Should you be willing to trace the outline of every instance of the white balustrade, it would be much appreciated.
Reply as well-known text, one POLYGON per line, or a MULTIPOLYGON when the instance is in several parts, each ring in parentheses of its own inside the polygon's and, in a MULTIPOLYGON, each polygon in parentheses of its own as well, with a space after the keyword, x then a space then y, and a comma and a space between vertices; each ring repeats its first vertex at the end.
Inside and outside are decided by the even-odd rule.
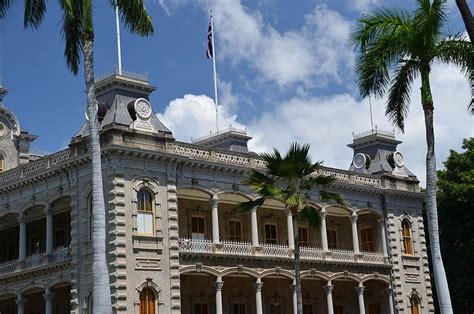
POLYGON ((62 247, 54 250, 51 257, 51 262, 60 262, 68 260, 71 258, 71 252, 69 247, 62 247))
POLYGON ((266 243, 260 245, 262 248, 260 254, 263 256, 284 257, 289 257, 289 248, 287 245, 273 244, 266 243))
MULTIPOLYGON (((251 256, 255 255, 266 257, 293 258, 289 254, 290 251, 288 245, 261 243, 260 245, 261 249, 257 251, 253 250, 251 242, 241 242, 225 240, 221 242, 221 248, 216 251, 211 240, 203 239, 198 239, 180 238, 180 251, 183 253, 207 253, 228 255, 237 256, 251 256)), ((355 262, 383 264, 387 262, 382 253, 368 252, 363 252, 355 257, 353 250, 335 249, 329 249, 329 258, 321 247, 302 246, 300 249, 300 256, 302 260, 322 260, 329 259, 333 261, 346 262, 355 262)))
POLYGON ((25 269, 27 268, 31 268, 40 266, 44 264, 45 262, 45 258, 46 254, 43 252, 39 253, 37 253, 26 257, 25 260, 25 269))
POLYGON ((203 239, 196 239, 182 238, 180 241, 179 247, 182 252, 203 253, 212 253, 213 251, 213 247, 212 242, 211 240, 203 239))
POLYGON ((222 253, 230 255, 252 255, 252 246, 250 242, 244 242, 226 241, 222 241, 222 245, 223 245, 222 249, 222 253))
POLYGON ((0 275, 11 273, 15 271, 16 269, 17 260, 10 260, 12 261, 8 261, 1 263, 0 264, 0 275))

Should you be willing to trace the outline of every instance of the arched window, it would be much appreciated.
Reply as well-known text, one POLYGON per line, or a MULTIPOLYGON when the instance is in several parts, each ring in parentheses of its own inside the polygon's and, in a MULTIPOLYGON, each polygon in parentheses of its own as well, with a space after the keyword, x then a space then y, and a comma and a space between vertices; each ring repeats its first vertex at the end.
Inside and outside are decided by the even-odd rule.
POLYGON ((92 240, 93 226, 93 221, 92 202, 92 192, 88 194, 87 201, 87 206, 88 224, 88 240, 92 240))
POLYGON ((0 154, 0 172, 6 171, 5 170, 5 159, 3 155, 4 154, 0 154))
POLYGON ((415 295, 414 295, 410 298, 411 308, 411 314, 420 314, 420 305, 419 298, 415 295))
POLYGON ((155 295, 153 291, 149 288, 145 288, 141 291, 140 296, 140 314, 155 314, 155 295))
POLYGON ((409 255, 413 255, 413 248, 411 232, 411 226, 409 221, 405 219, 405 220, 402 221, 402 234, 403 238, 404 254, 409 255))
POLYGON ((152 193, 147 188, 143 188, 138 191, 137 196, 137 215, 138 233, 144 234, 148 234, 153 235, 154 233, 154 197, 152 193))

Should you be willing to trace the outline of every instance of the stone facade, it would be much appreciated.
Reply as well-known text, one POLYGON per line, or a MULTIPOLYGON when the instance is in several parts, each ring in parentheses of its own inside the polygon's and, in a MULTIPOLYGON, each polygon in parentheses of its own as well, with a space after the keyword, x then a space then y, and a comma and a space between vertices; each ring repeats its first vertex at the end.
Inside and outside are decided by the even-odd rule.
MULTIPOLYGON (((241 183, 247 170, 253 168, 265 170, 265 163, 247 148, 248 137, 244 131, 231 129, 191 143, 178 142, 152 111, 148 95, 155 89, 141 78, 113 75, 96 82, 100 113, 104 191, 107 211, 108 261, 114 313, 292 313, 295 307, 292 228, 291 217, 280 203, 272 201, 246 214, 236 214, 234 209, 239 203, 256 197, 249 188, 241 183)), ((393 135, 375 130, 367 134, 356 135, 352 144, 355 156, 350 171, 324 168, 314 175, 332 175, 337 179, 330 190, 342 195, 351 206, 344 208, 321 201, 316 190, 311 193, 312 205, 323 216, 321 230, 313 230, 303 223, 298 227, 301 233, 302 283, 305 313, 413 313, 434 312, 421 207, 423 198, 416 178, 405 166, 393 135)), ((91 313, 92 274, 91 173, 86 123, 65 150, 39 158, 29 153, 29 144, 34 138, 21 128, 15 117, 8 109, 0 107, 0 120, 8 131, 0 141, 0 149, 6 163, 0 177, 0 313, 91 313)))

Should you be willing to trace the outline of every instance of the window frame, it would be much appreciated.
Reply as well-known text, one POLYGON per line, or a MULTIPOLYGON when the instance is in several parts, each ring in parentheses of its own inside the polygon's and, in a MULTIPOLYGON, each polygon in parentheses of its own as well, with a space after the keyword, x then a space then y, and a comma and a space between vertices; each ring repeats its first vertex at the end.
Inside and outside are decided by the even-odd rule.
POLYGON ((375 248, 374 229, 372 226, 366 226, 361 228, 360 229, 359 231, 360 235, 360 240, 363 253, 364 252, 375 252, 376 246, 375 248), (370 235, 370 239, 366 239, 364 242, 364 234, 365 236, 370 235), (370 230, 370 233, 367 233, 367 230, 370 230))
POLYGON ((229 240, 231 241, 238 242, 242 242, 243 240, 243 225, 241 220, 237 219, 230 219, 229 222, 229 240), (238 224, 238 228, 239 234, 233 234, 233 231, 236 231, 237 229, 232 227, 233 224, 238 224))
POLYGON ((309 228, 305 226, 298 226, 298 238, 299 246, 309 246, 310 244, 309 228), (300 231, 305 230, 305 235, 306 239, 304 240, 302 240, 302 234, 304 233, 300 231))
POLYGON ((155 292, 153 289, 149 287, 145 287, 140 291, 139 298, 140 305, 139 306, 139 313, 142 314, 155 314, 157 309, 157 297, 155 292), (143 308, 142 310, 142 302, 145 301, 146 310, 145 312, 143 308), (145 291, 146 294, 143 301, 142 296, 142 295, 145 291), (152 309, 148 308, 151 302, 153 304, 152 309), (151 300, 147 300, 150 295, 152 296, 151 300))
POLYGON ((207 302, 201 301, 199 302, 194 302, 193 305, 192 310, 192 314, 208 314, 210 313, 210 304, 207 302), (196 310, 196 306, 197 306, 199 305, 201 306, 200 313, 197 312, 196 310), (205 305, 206 307, 206 313, 203 313, 202 310, 202 306, 205 305))
MULTIPOLYGON (((206 230, 207 232, 206 223, 206 217, 202 215, 197 214, 193 214, 190 218, 190 235, 191 239, 194 239, 193 234, 202 234, 202 239, 205 239, 206 237, 206 230), (202 220, 202 225, 203 229, 202 232, 199 232, 199 223, 196 223, 197 229, 197 230, 195 233, 193 230, 194 225, 193 223, 193 219, 200 220, 202 220)), ((195 238, 198 239, 200 238, 195 238)))
POLYGON ((414 246, 413 241, 412 226, 411 222, 407 219, 403 219, 401 225, 402 229, 401 233, 403 245, 403 254, 406 255, 410 256, 414 256, 414 246))
POLYGON ((339 248, 338 233, 336 228, 328 228, 326 229, 327 239, 328 249, 337 249, 339 248), (332 231, 334 233, 335 243, 334 241, 334 246, 331 245, 332 242, 330 241, 331 237, 329 236, 332 231))
POLYGON ((413 314, 420 314, 421 312, 421 302, 420 298, 416 295, 415 294, 410 297, 410 313, 413 314))
MULTIPOLYGON (((144 236, 156 236, 155 221, 156 214, 155 212, 156 208, 155 203, 155 194, 152 190, 147 187, 140 187, 136 192, 136 210, 137 214, 136 218, 137 224, 137 234, 144 236), (150 209, 140 209, 140 204, 141 202, 140 197, 140 193, 142 192, 149 193, 150 197, 149 206, 150 204, 150 209), (151 232, 147 232, 146 223, 146 217, 151 215, 151 232), (143 217, 143 224, 144 230, 140 230, 140 226, 139 221, 143 217)), ((144 206, 146 208, 146 200, 144 206)))
POLYGON ((278 238, 278 225, 275 223, 271 222, 268 222, 264 223, 264 236, 265 244, 277 244, 279 243, 278 238), (269 227, 273 227, 274 229, 275 237, 273 238, 268 238, 267 235, 267 226, 269 227))

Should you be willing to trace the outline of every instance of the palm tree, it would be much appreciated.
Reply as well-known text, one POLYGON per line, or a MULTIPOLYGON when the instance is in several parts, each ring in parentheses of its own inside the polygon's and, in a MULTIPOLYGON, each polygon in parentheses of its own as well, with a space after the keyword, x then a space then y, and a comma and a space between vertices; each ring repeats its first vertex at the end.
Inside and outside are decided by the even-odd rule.
MULTIPOLYGON (((94 72, 93 57, 94 49, 93 0, 58 0, 63 13, 62 24, 62 33, 65 43, 65 49, 64 53, 67 65, 76 76, 83 56, 85 82, 87 97, 87 111, 89 119, 90 147, 91 153, 92 175, 93 240, 93 313, 112 313, 109 273, 107 262, 106 239, 106 215, 103 191, 99 129, 94 88, 94 72)), ((121 1, 111 0, 110 2, 113 7, 117 6, 125 26, 133 33, 143 36, 151 35, 153 31, 153 25, 142 0, 131 0, 121 1)), ((40 26, 46 11, 46 0, 24 0, 24 26, 36 28, 40 26)), ((2 0, 0 4, 0 18, 4 17, 13 0, 2 0)))
POLYGON ((474 18, 471 12, 467 2, 466 0, 456 0, 456 3, 463 19, 469 37, 472 44, 474 44, 474 18))
POLYGON ((361 49, 355 69, 356 79, 361 93, 364 97, 372 94, 381 97, 388 92, 388 98, 385 112, 391 121, 403 131, 405 119, 408 113, 411 88, 417 77, 421 76, 421 104, 424 111, 427 147, 426 164, 426 200, 428 215, 428 224, 435 281, 440 305, 442 313, 452 313, 450 296, 440 250, 436 198, 437 184, 433 117, 434 107, 430 84, 430 76, 431 66, 435 63, 447 63, 457 65, 468 76, 474 69, 474 47, 462 36, 448 37, 441 32, 446 21, 445 8, 445 0, 417 0, 417 6, 415 12, 409 12, 399 9, 380 9, 372 12, 360 20, 358 28, 352 35, 352 44, 361 49))
POLYGON ((323 201, 333 200, 345 207, 345 204, 341 197, 337 194, 326 191, 323 189, 335 180, 332 177, 314 174, 321 166, 320 162, 312 163, 308 154, 310 148, 309 144, 301 146, 297 143, 293 143, 290 149, 283 158, 280 153, 276 148, 271 154, 264 153, 260 155, 266 163, 268 172, 264 173, 256 170, 249 171, 243 183, 248 185, 259 197, 254 200, 241 203, 236 210, 240 212, 246 212, 262 206, 267 199, 275 199, 283 203, 292 216, 293 222, 294 252, 295 288, 297 296, 297 309, 298 313, 303 313, 300 271, 301 267, 300 254, 300 248, 298 236, 298 221, 307 221, 312 228, 320 228, 321 218, 319 212, 314 208, 309 205, 309 194, 315 185, 324 188, 318 191, 323 201))

